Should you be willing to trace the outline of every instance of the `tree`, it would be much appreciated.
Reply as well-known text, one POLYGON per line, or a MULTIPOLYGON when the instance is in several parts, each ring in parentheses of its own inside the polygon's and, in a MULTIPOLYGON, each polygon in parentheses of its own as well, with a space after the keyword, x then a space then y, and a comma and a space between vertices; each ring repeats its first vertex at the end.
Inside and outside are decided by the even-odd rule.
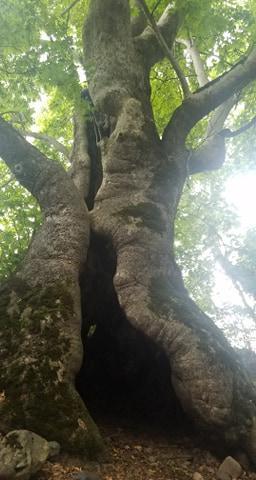
MULTIPOLYGON (((85 2, 75 2, 64 7, 54 3, 52 16, 47 16, 47 2, 33 7, 36 26, 32 26, 29 0, 24 0, 28 17, 25 22, 24 37, 20 36, 16 25, 13 39, 16 56, 7 41, 3 56, 21 76, 13 82, 14 88, 0 120, 0 155, 15 177, 38 201, 42 214, 42 224, 33 236, 29 249, 14 275, 1 288, 1 389, 5 393, 1 405, 1 431, 23 426, 60 442, 65 449, 94 455, 102 449, 101 436, 73 384, 80 369, 77 385, 83 397, 90 399, 91 375, 118 391, 118 380, 124 376, 123 399, 135 385, 137 398, 150 391, 150 403, 162 406, 167 423, 177 402, 197 427, 225 444, 235 447, 241 445, 255 462, 255 432, 256 394, 250 378, 222 333, 189 297, 174 257, 174 220, 184 185, 190 175, 219 168, 225 160, 225 138, 231 134, 223 125, 237 94, 241 95, 256 76, 256 49, 249 49, 245 39, 239 43, 244 54, 239 61, 235 48, 222 47, 226 23, 221 23, 222 45, 218 37, 215 43, 220 47, 219 62, 209 73, 216 77, 210 81, 202 71, 199 53, 194 49, 191 65, 183 55, 182 45, 190 41, 195 30, 200 38, 200 21, 209 17, 209 12, 196 1, 178 3, 177 7, 158 1, 152 16, 153 4, 142 0, 136 2, 148 23, 142 21, 137 9, 126 0, 94 0, 89 2, 83 30, 84 64, 94 109, 88 108, 80 95, 76 65, 80 63, 78 34, 81 29, 81 15, 85 2), (57 146, 47 135, 43 153, 24 138, 32 121, 28 107, 20 133, 6 119, 20 126, 14 115, 16 93, 27 89, 24 50, 30 58, 29 75, 32 96, 41 84, 57 108, 70 108, 70 98, 75 105, 71 175, 58 163, 49 159, 49 144, 57 146), (181 91, 182 98, 178 104, 177 94, 158 132, 151 103, 150 71, 161 77, 164 70, 176 75, 178 79, 166 84, 166 90, 181 91), (92 162, 99 152, 92 148, 88 133, 92 120, 100 134, 99 145, 103 169, 103 180, 89 216, 84 199, 98 188, 89 184, 100 178, 92 162), (205 141, 201 144, 204 125, 191 132, 212 110, 205 141), (179 63, 173 52, 175 37, 183 40, 175 47, 181 57, 179 63), (187 145, 190 132, 199 139, 192 146, 187 145), (76 26, 69 24, 71 12, 75 6, 76 26), (81 369, 83 354, 81 336, 85 347, 85 363, 81 369), (224 61, 231 58, 233 65, 227 70, 224 61), (41 62, 36 61, 40 52, 41 62)), ((236 22, 251 35, 249 11, 241 8, 238 15, 225 1, 222 10, 218 1, 212 1, 209 7, 213 15, 226 18, 229 26, 236 22)), ((20 22, 17 13, 20 6, 13 1, 12 25, 20 22)), ((12 68, 9 77, 3 81, 2 88, 11 81, 12 68)), ((216 36, 216 24, 212 19, 211 28, 216 36)), ((19 109, 24 102, 22 98, 17 101, 19 109)), ((208 52, 214 43, 207 41, 208 52)), ((253 94, 246 90, 247 99, 253 94)))

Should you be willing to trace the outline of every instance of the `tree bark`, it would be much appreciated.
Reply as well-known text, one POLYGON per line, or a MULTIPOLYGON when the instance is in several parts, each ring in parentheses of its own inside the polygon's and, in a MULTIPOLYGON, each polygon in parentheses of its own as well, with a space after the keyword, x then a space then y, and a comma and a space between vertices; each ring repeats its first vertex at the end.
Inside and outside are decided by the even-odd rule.
POLYGON ((79 273, 86 257, 89 240, 89 224, 88 213, 83 199, 62 167, 49 160, 20 136, 18 132, 5 122, 0 119, 0 154, 20 182, 37 198, 42 210, 43 222, 41 227, 34 237, 32 243, 20 268, 8 282, 2 286, 0 294, 1 301, 0 314, 1 329, 0 368, 0 390, 4 395, 4 399, 1 403, 1 431, 5 432, 14 428, 27 428, 50 439, 59 441, 63 449, 79 453, 97 454, 103 446, 97 429, 74 387, 75 377, 82 363, 81 320, 79 273))
POLYGON ((93 226, 96 231, 112 239, 116 260, 114 285, 120 306, 130 324, 150 338, 163 349, 170 362, 171 374, 169 380, 172 384, 185 412, 192 418, 196 425, 229 445, 236 446, 241 444, 255 462, 255 431, 256 395, 255 390, 232 349, 221 332, 207 316, 203 314, 189 297, 184 287, 180 272, 175 262, 173 250, 174 224, 177 207, 187 173, 187 151, 185 147, 186 135, 197 121, 232 95, 236 85, 247 82, 255 69, 255 52, 249 59, 222 78, 184 101, 182 106, 174 113, 161 142, 156 133, 151 110, 145 70, 129 30, 128 1, 118 0, 118 10, 114 8, 114 0, 104 1, 104 16, 102 10, 103 6, 101 0, 94 0, 90 6, 85 32, 86 57, 89 73, 89 86, 95 101, 107 116, 114 115, 112 134, 106 142, 103 154, 104 180, 97 197, 93 215, 93 226), (107 37, 114 27, 118 29, 116 37, 107 37), (114 70, 115 74, 113 85, 111 75, 114 70), (89 70, 93 62, 95 71, 89 70))
MULTIPOLYGON (((188 296, 174 254, 174 221, 183 186, 188 174, 188 153, 185 143, 189 131, 200 119, 229 98, 236 90, 249 83, 256 73, 255 51, 225 75, 189 96, 175 112, 167 125, 162 140, 157 133, 150 101, 149 68, 164 55, 155 35, 148 27, 137 37, 133 38, 128 0, 91 0, 84 30, 84 49, 90 92, 95 108, 108 120, 110 135, 100 141, 103 167, 103 179, 91 217, 93 231, 89 257, 86 261, 89 238, 89 218, 83 197, 89 192, 85 168, 89 169, 88 146, 84 136, 84 125, 77 124, 73 154, 78 171, 73 173, 77 188, 71 178, 55 163, 48 160, 5 122, 0 119, 0 154, 17 178, 37 199, 42 209, 43 223, 35 237, 24 261, 13 280, 4 285, 1 294, 1 388, 5 395, 1 408, 2 431, 17 427, 29 428, 53 440, 58 440, 67 450, 91 454, 101 451, 102 444, 98 431, 74 388, 74 380, 82 362, 80 285, 85 290, 87 302, 82 299, 84 322, 82 330, 85 346, 90 325, 96 325, 96 336, 102 332, 116 338, 124 327, 130 343, 141 335, 154 345, 152 356, 164 355, 168 363, 166 389, 173 387, 184 411, 200 429, 234 447, 241 443, 254 462, 256 458, 256 392, 238 358, 221 332, 188 296), (92 280, 98 285, 96 294, 92 280)), ((166 41, 172 43, 178 27, 177 16, 168 8, 158 25, 166 41)), ((109 340, 101 334, 103 345, 109 340)), ((121 348, 118 361, 124 357, 121 348)))

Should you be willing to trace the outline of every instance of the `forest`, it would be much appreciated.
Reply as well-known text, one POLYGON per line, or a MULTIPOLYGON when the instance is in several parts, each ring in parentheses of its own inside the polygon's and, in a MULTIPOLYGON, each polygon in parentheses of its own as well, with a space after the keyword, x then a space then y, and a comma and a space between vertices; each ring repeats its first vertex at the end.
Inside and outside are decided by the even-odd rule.
POLYGON ((256 248, 255 186, 256 116, 256 2, 252 0, 72 0, 6 0, 0 10, 0 448, 0 480, 19 478, 27 480, 46 463, 39 480, 71 477, 80 480, 167 479, 227 480, 241 476, 243 467, 245 478, 255 478, 256 452, 256 248), (216 471, 224 457, 231 458, 228 472, 216 471), (85 461, 95 471, 91 476, 84 471, 85 461), (80 465, 69 465, 67 459, 80 458, 80 465), (177 463, 168 461, 169 456, 188 459, 177 463), (52 455, 57 458, 58 466, 46 461, 52 455), (27 460, 20 461, 21 450, 27 460))

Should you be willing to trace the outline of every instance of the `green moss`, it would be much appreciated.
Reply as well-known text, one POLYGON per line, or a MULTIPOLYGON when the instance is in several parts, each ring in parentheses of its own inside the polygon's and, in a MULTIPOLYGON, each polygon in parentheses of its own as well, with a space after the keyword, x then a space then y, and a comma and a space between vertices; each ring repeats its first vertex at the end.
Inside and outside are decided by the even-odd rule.
POLYGON ((85 455, 94 456, 102 449, 102 441, 100 435, 87 410, 72 384, 65 377, 65 366, 69 357, 71 349, 69 330, 74 315, 73 302, 68 286, 62 283, 41 290, 21 287, 16 279, 14 283, 7 286, 0 296, 0 390, 5 392, 5 401, 1 401, 0 410, 1 419, 7 430, 18 428, 27 428, 45 437, 49 440, 55 440, 59 442, 64 450, 85 455))
POLYGON ((136 205, 131 205, 124 208, 119 211, 117 215, 121 214, 124 217, 128 217, 138 218, 141 222, 142 225, 161 234, 165 231, 165 223, 162 218, 162 214, 160 209, 153 203, 147 202, 143 202, 136 205))

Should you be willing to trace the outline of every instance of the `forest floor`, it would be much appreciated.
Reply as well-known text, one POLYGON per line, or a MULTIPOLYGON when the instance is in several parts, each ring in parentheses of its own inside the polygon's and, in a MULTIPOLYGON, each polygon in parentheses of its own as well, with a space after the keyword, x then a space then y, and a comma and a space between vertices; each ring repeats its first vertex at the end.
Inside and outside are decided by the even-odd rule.
MULTIPOLYGON (((195 434, 177 430, 167 435, 153 429, 149 430, 134 423, 130 424, 125 423, 118 426, 113 422, 105 421, 100 424, 100 428, 107 447, 106 457, 102 463, 83 462, 77 458, 61 455, 57 458, 46 463, 40 473, 35 476, 36 480, 66 480, 74 478, 84 480, 193 480, 214 480, 219 466, 225 455, 218 458, 207 450, 199 437, 195 434), (92 477, 78 476, 79 472, 93 473, 92 477)), ((256 473, 244 471, 241 478, 246 479, 256 480, 256 473)))

